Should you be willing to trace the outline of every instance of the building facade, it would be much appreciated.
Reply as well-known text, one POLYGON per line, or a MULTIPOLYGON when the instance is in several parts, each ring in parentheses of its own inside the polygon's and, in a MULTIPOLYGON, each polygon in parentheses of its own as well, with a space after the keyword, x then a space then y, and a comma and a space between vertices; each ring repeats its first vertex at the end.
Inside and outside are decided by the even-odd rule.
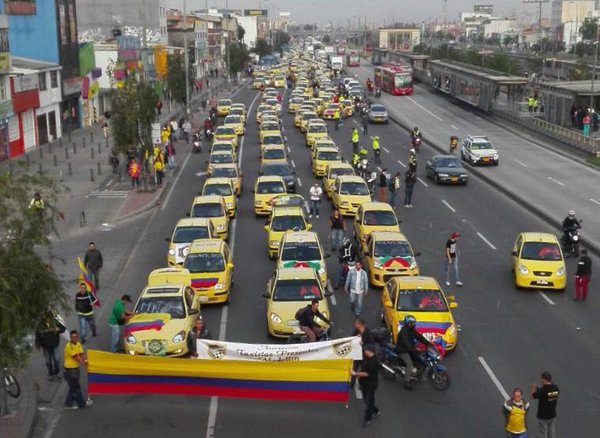
POLYGON ((0 161, 4 160, 9 158, 9 121, 13 114, 12 100, 10 90, 10 80, 9 73, 11 65, 10 58, 8 28, 8 18, 4 15, 0 15, 0 161))
POLYGON ((379 28, 379 48, 405 52, 412 52, 414 47, 420 44, 421 40, 421 29, 417 28, 379 28))

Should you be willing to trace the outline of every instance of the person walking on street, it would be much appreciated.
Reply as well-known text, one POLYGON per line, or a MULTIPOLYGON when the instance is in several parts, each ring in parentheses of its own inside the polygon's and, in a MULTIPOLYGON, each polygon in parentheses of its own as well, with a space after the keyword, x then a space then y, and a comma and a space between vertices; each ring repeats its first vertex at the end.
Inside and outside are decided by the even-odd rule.
POLYGON ((170 124, 170 141, 174 142, 177 138, 177 134, 176 134, 179 127, 179 125, 176 119, 174 118, 172 118, 169 124, 170 124))
POLYGON ((85 400, 83 396, 80 381, 80 365, 87 367, 87 360, 81 344, 76 330, 70 331, 70 339, 65 346, 64 351, 64 358, 63 362, 64 370, 64 378, 68 385, 68 391, 64 406, 65 409, 75 409, 89 407, 93 404, 92 400, 88 398, 85 400))
POLYGON ((319 216, 319 205, 321 201, 322 193, 322 188, 320 187, 318 182, 315 182, 311 188, 309 192, 310 196, 310 209, 309 218, 312 218, 313 214, 315 215, 318 220, 319 216))
POLYGON ((412 201, 413 192, 417 181, 416 171, 412 170, 408 170, 405 176, 405 193, 404 208, 413 208, 412 201))
POLYGON ((94 316, 94 310, 93 308, 97 301, 93 295, 87 290, 85 283, 79 283, 79 289, 75 297, 75 308, 77 312, 79 324, 80 342, 84 345, 86 341, 87 325, 89 325, 92 332, 92 336, 96 338, 97 334, 94 316))
POLYGON ((364 358, 362 366, 360 371, 351 371, 352 377, 358 377, 360 387, 366 407, 363 426, 367 428, 370 424, 373 416, 378 416, 382 413, 377 407, 375 403, 375 395, 378 385, 378 380, 380 364, 375 351, 376 347, 372 344, 363 345, 364 358))
POLYGON ((452 271, 454 275, 455 284, 458 286, 462 286, 463 284, 460 280, 458 262, 457 240, 460 236, 460 234, 454 231, 451 235, 449 240, 447 240, 445 247, 445 254, 446 258, 445 269, 446 286, 450 286, 450 272, 452 271))
POLYGON ((512 393, 512 397, 504 403, 503 407, 506 419, 506 424, 505 429, 507 433, 507 438, 527 438, 526 417, 530 404, 523 398, 523 394, 521 388, 515 388, 512 393))
POLYGON ((351 307, 351 310, 355 317, 359 317, 362 309, 363 298, 368 292, 368 277, 365 270, 363 270, 361 261, 356 261, 354 269, 350 270, 346 278, 345 287, 345 291, 349 294, 351 307))
POLYGON ((168 168, 170 169, 174 169, 175 167, 175 156, 176 152, 173 144, 169 143, 166 148, 167 164, 168 168))
POLYGON ((103 266, 103 258, 102 254, 96 247, 95 242, 91 241, 88 245, 88 249, 84 256, 84 265, 86 269, 90 274, 92 278, 96 292, 100 289, 99 273, 103 266))
POLYGON ((390 180, 388 184, 389 198, 389 202, 390 206, 394 209, 396 208, 396 196, 401 187, 401 174, 399 170, 390 180))
POLYGON ((42 349, 48 373, 48 379, 53 380, 58 377, 60 370, 60 354, 59 350, 60 340, 60 334, 65 332, 66 329, 64 323, 49 311, 46 316, 41 320, 35 334, 35 346, 38 350, 42 349))
POLYGON ((543 386, 539 387, 534 383, 531 388, 531 397, 538 400, 537 423, 538 421, 538 438, 556 438, 555 424, 556 415, 556 409, 559 393, 559 389, 552 381, 551 375, 547 370, 541 373, 541 382, 543 386))
POLYGON ((182 140, 184 137, 184 124, 186 120, 184 117, 181 117, 178 122, 179 140, 182 140))
POLYGON ((110 352, 116 353, 120 348, 120 341, 121 335, 120 330, 120 326, 124 325, 126 321, 133 316, 131 312, 126 311, 125 307, 125 303, 131 303, 131 298, 127 293, 114 302, 108 321, 108 324, 111 330, 111 335, 110 352))
POLYGON ((342 247, 342 243, 346 232, 346 227, 344 219, 337 208, 335 208, 332 213, 330 217, 330 234, 331 238, 332 250, 335 251, 342 247))
POLYGON ((351 139, 353 154, 357 154, 358 153, 359 143, 359 135, 358 130, 355 126, 353 129, 352 127, 351 139))
POLYGON ((414 148, 409 149, 409 155, 408 162, 409 170, 416 172, 417 168, 417 157, 416 152, 414 148))
POLYGON ((368 126, 369 124, 368 113, 366 112, 365 111, 362 117, 362 121, 363 135, 365 135, 365 137, 368 133, 368 126))
POLYGON ((381 152, 380 148, 379 139, 380 137, 376 135, 377 136, 371 136, 372 144, 372 148, 374 156, 374 164, 381 164, 380 152, 381 152))
POLYGON ((139 188, 139 180, 141 173, 141 167, 139 163, 136 159, 132 159, 129 163, 128 168, 128 173, 131 179, 131 189, 132 189, 137 186, 138 190, 139 188))
POLYGON ((380 202, 387 202, 387 192, 388 182, 389 176, 385 167, 380 173, 379 176, 378 182, 379 192, 378 197, 380 202))
POLYGON ((197 347, 197 340, 202 339, 212 339, 208 330, 204 325, 203 319, 199 318, 194 321, 192 329, 188 334, 186 341, 190 359, 191 358, 198 358, 197 347))
POLYGON ((189 143, 191 137, 192 129, 192 125, 190 121, 188 120, 187 119, 184 123, 183 127, 184 133, 184 140, 187 142, 185 143, 189 143))
POLYGON ((577 270, 575 276, 575 290, 576 294, 574 300, 574 301, 582 302, 586 300, 588 292, 588 287, 591 280, 592 268, 592 262, 588 255, 588 251, 584 248, 581 252, 581 256, 577 264, 577 270))

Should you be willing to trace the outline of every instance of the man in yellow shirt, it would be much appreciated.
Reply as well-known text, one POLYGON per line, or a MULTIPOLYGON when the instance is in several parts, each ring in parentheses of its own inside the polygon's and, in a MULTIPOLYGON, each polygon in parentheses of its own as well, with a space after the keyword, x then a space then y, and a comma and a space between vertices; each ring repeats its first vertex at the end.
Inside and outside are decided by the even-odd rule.
POLYGON ((506 426, 507 438, 527 438, 526 420, 526 416, 529 409, 529 403, 523 398, 523 394, 520 388, 513 389, 512 397, 504 403, 503 407, 506 417, 506 426))
POLYGON ((81 344, 79 341, 79 335, 75 329, 70 332, 70 341, 65 345, 64 352, 64 377, 68 385, 68 391, 64 407, 66 409, 75 409, 88 407, 92 405, 92 400, 88 398, 86 402, 83 396, 80 383, 80 365, 87 366, 87 360, 81 344), (76 401, 76 405, 72 404, 76 401))

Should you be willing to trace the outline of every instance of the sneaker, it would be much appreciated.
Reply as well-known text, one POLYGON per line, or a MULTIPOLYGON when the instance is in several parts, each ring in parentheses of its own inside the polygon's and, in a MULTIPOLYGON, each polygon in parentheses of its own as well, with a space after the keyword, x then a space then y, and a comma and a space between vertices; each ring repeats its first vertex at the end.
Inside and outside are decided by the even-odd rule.
POLYGON ((409 208, 413 208, 413 205, 411 204, 409 204, 409 208))
POLYGON ((64 409, 67 410, 76 410, 80 408, 77 406, 64 406, 64 409))
POLYGON ((309 214, 309 219, 313 218, 312 217, 312 214, 309 214))
POLYGON ((317 213, 316 218, 319 219, 319 215, 317 213))
POLYGON ((461 286, 464 284, 460 281, 457 281, 456 284, 457 286, 461 286))
POLYGON ((450 286, 451 285, 449 281, 447 281, 445 282, 446 286, 450 286))
POLYGON ((405 204, 404 206, 405 208, 409 208, 411 207, 407 204, 405 204))
POLYGON ((381 414, 381 410, 378 409, 373 415, 376 417, 379 417, 381 414))
POLYGON ((363 427, 365 428, 370 426, 371 425, 371 421, 366 421, 363 423, 363 427))
POLYGON ((93 401, 89 398, 88 398, 85 404, 85 407, 89 407, 93 405, 93 401))

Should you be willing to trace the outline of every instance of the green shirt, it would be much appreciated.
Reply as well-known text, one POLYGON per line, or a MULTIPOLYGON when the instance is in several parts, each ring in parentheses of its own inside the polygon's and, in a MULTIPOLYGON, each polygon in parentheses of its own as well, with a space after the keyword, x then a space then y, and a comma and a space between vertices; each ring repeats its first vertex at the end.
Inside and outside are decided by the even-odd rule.
POLYGON ((122 300, 118 299, 119 300, 116 300, 113 306, 108 322, 109 325, 118 325, 120 320, 123 316, 125 312, 125 308, 124 304, 122 300))

